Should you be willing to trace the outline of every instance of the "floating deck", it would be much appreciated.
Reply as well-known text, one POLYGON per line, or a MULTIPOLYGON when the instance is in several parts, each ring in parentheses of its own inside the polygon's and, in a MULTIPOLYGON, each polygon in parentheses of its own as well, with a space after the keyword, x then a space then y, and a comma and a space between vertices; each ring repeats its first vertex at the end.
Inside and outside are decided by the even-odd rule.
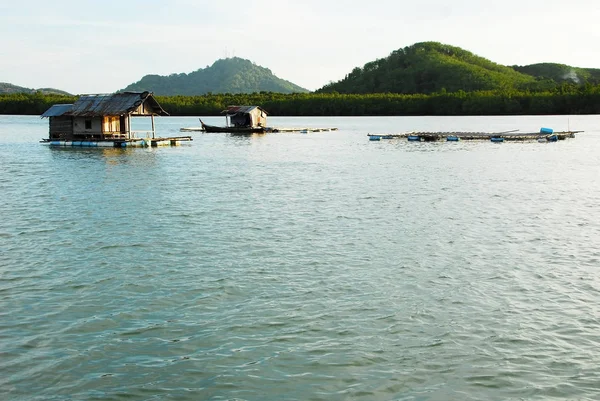
POLYGON ((180 137, 154 138, 140 138, 111 140, 99 140, 95 141, 91 140, 72 141, 58 140, 42 140, 41 143, 51 145, 49 146, 72 147, 91 147, 114 148, 139 147, 177 146, 182 142, 190 141, 194 140, 189 136, 184 136, 180 137))
POLYGON ((181 129, 180 127, 180 132, 197 132, 204 131, 204 128, 202 127, 182 127, 181 129))
POLYGON ((576 133, 580 133, 584 131, 565 131, 549 133, 540 132, 526 133, 521 133, 516 130, 511 131, 497 132, 408 132, 397 134, 368 134, 369 139, 373 141, 384 139, 391 139, 404 138, 410 141, 422 141, 429 142, 445 140, 446 141, 473 140, 486 140, 495 142, 512 141, 523 141, 544 140, 548 141, 563 140, 570 138, 574 138, 576 133))

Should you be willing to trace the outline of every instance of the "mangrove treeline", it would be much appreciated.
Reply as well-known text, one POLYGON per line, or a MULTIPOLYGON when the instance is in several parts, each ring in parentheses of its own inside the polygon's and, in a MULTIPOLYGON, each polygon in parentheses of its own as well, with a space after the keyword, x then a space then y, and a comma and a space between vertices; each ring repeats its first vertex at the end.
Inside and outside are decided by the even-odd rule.
MULTIPOLYGON (((587 84, 583 86, 565 83, 550 91, 538 92, 511 90, 441 92, 429 94, 397 94, 391 93, 369 94, 311 93, 295 94, 287 94, 264 92, 249 94, 210 94, 199 96, 157 96, 157 100, 167 112, 174 116, 217 116, 229 105, 260 105, 271 115, 280 116, 372 116, 433 115, 539 115, 562 114, 600 114, 600 85, 587 84)), ((73 103, 78 97, 38 93, 32 94, 16 94, 0 95, 0 114, 25 115, 40 115, 52 105, 62 103, 73 103)))

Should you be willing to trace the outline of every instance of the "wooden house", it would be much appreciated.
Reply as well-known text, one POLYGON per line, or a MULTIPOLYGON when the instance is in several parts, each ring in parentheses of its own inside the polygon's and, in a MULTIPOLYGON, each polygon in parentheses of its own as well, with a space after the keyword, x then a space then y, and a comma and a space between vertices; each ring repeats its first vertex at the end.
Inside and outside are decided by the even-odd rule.
POLYGON ((151 92, 125 92, 106 95, 83 95, 74 104, 57 104, 49 108, 42 116, 49 118, 49 141, 84 142, 94 141, 94 143, 103 142, 118 142, 131 141, 137 139, 131 128, 131 118, 139 116, 152 117, 152 138, 155 138, 155 132, 154 115, 164 116, 169 115, 158 103, 151 92))

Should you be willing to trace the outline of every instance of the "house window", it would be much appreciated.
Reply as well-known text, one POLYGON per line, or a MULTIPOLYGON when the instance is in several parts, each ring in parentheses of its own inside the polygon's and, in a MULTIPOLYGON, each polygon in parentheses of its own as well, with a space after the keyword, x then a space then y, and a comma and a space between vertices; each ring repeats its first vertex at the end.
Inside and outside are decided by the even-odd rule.
POLYGON ((92 128, 92 120, 85 120, 85 129, 87 130, 91 130, 92 128))

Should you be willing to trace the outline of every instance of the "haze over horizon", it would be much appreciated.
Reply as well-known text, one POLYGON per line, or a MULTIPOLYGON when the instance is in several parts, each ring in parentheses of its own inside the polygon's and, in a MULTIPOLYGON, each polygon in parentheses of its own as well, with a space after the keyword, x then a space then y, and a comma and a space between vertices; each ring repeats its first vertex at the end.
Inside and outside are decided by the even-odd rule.
POLYGON ((135 0, 124 3, 108 0, 99 7, 94 3, 83 3, 72 0, 58 0, 51 4, 35 0, 0 5, 0 34, 7 38, 0 51, 0 81, 30 88, 52 87, 75 94, 115 92, 149 74, 167 75, 177 73, 189 73, 213 64, 217 59, 238 56, 270 69, 275 75, 310 90, 315 90, 332 81, 339 81, 354 68, 387 56, 394 50, 419 42, 434 41, 457 46, 502 65, 525 65, 544 62, 552 62, 587 68, 600 68, 600 54, 593 50, 600 39, 595 23, 600 14, 598 3, 590 0, 573 0, 566 5, 558 0, 513 0, 488 4, 473 0, 450 5, 440 0, 424 0, 417 5, 405 1, 377 0, 367 3, 350 0, 331 1, 327 0, 281 1, 266 0, 217 2, 182 0, 164 2, 135 0))

